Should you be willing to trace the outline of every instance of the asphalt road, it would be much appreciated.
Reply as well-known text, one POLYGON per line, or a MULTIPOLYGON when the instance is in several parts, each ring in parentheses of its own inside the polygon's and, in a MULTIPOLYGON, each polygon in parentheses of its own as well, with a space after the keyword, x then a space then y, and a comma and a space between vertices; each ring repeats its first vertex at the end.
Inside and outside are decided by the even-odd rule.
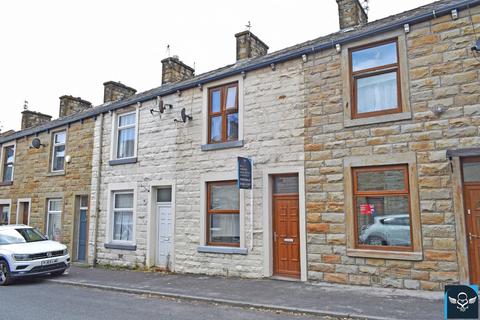
POLYGON ((42 280, 32 280, 14 284, 7 287, 0 287, 0 320, 22 320, 26 319, 45 320, 67 319, 72 320, 93 320, 97 319, 134 320, 150 319, 167 320, 219 320, 223 319, 236 320, 285 320, 289 319, 293 320, 322 319, 317 317, 248 309, 204 303, 157 298, 86 288, 67 286, 42 280))

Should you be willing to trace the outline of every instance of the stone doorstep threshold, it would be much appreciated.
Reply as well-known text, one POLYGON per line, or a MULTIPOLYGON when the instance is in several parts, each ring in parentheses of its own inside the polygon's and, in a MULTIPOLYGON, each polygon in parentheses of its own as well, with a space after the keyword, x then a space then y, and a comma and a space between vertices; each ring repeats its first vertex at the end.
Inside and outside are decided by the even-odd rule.
POLYGON ((373 316, 369 316, 357 314, 351 314, 326 310, 320 310, 300 308, 282 306, 238 301, 232 300, 181 294, 174 293, 128 288, 104 285, 84 282, 79 282, 64 280, 52 279, 48 279, 45 281, 66 285, 86 288, 90 288, 108 291, 112 291, 130 294, 141 295, 147 295, 162 298, 167 298, 198 302, 203 302, 209 304, 219 304, 236 307, 249 308, 253 308, 261 310, 276 311, 298 314, 304 314, 316 316, 327 316, 341 318, 360 320, 403 320, 399 319, 373 316))

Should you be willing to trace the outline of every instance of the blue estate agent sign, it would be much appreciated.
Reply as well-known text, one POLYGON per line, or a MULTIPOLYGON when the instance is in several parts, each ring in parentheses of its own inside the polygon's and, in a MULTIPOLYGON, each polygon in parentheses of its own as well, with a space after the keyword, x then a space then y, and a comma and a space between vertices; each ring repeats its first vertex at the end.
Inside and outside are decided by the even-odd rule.
POLYGON ((252 162, 250 159, 242 157, 238 157, 238 188, 241 189, 251 189, 252 187, 252 162))

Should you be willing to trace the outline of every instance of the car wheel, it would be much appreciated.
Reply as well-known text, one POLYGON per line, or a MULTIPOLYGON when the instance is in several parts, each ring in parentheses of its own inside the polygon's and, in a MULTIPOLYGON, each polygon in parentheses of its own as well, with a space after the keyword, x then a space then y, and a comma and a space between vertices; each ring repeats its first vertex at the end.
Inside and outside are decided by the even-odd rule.
POLYGON ((367 239, 367 243, 370 245, 378 246, 387 245, 387 243, 383 238, 376 236, 371 236, 367 239))
POLYGON ((8 285, 11 281, 10 272, 7 262, 3 261, 0 261, 0 286, 4 286, 8 285))
POLYGON ((51 273, 51 276, 56 277, 63 275, 66 270, 62 270, 60 271, 56 271, 51 273))

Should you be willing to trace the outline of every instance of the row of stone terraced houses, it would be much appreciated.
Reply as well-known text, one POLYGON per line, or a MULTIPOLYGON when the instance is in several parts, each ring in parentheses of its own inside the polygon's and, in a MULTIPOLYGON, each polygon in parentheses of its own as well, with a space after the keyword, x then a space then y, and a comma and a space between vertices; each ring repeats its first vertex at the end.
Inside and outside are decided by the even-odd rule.
POLYGON ((93 264, 146 268, 157 267, 178 272, 259 278, 270 277, 415 289, 439 290, 447 283, 479 282, 480 210, 480 54, 475 46, 480 27, 480 1, 441 1, 367 24, 367 17, 358 0, 338 0, 341 31, 270 54, 265 43, 248 31, 236 34, 237 63, 200 75, 176 57, 163 59, 162 86, 142 93, 115 81, 105 83, 104 104, 94 107, 88 102, 68 95, 60 98, 60 119, 27 110, 23 112, 22 131, 0 135, 1 154, 0 217, 3 223, 23 223, 41 228, 49 237, 68 244, 73 260, 93 264), (253 191, 237 189, 237 157, 247 157, 253 160, 253 191))

